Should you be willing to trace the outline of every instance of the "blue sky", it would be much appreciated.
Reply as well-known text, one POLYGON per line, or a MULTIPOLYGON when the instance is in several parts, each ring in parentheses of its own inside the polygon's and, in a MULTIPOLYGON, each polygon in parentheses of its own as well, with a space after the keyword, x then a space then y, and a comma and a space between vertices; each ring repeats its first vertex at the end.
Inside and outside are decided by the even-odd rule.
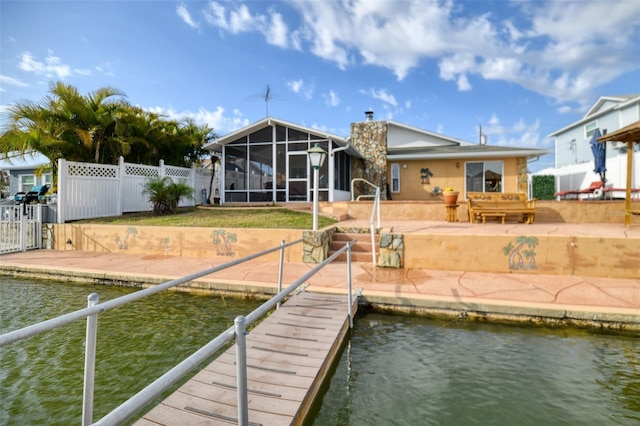
MULTIPOLYGON (((174 118, 189 116, 212 127, 219 136, 266 117, 265 91, 269 87, 268 115, 346 137, 351 123, 364 120, 364 110, 373 109, 376 119, 388 119, 476 143, 480 124, 490 144, 553 149, 549 134, 581 118, 600 96, 640 93, 640 0, 527 1, 329 0, 261 1, 0 1, 0 7, 0 112, 18 100, 40 101, 47 95, 49 82, 61 80, 78 88, 83 94, 108 85, 126 92, 129 102, 174 118)), ((530 165, 533 171, 554 164, 551 154, 530 165)))

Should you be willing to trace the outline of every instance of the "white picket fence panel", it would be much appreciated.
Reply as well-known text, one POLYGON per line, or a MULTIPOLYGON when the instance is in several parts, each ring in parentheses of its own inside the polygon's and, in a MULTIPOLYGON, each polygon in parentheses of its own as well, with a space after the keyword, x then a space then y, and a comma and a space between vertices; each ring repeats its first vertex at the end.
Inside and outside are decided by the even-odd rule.
POLYGON ((203 188, 210 193, 211 170, 198 169, 194 165, 190 168, 167 166, 161 161, 159 166, 151 166, 124 162, 122 156, 118 165, 109 165, 67 161, 63 159, 58 160, 58 190, 57 194, 58 214, 57 223, 63 223, 67 221, 120 215, 127 212, 151 211, 153 206, 143 192, 145 182, 152 177, 169 177, 175 182, 183 180, 194 189, 194 199, 182 199, 179 206, 192 206, 201 201, 201 192, 203 188))
POLYGON ((18 205, 0 205, 0 254, 37 249, 41 247, 42 237, 42 204, 20 204, 18 205))

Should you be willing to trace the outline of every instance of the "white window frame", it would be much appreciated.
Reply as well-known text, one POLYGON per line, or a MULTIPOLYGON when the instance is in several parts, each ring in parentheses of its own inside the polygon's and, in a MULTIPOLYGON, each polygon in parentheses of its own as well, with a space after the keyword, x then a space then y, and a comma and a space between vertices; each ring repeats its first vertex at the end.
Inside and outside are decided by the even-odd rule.
POLYGON ((394 193, 399 193, 400 191, 400 164, 398 163, 392 163, 391 166, 391 192, 394 193))
POLYGON ((48 185, 50 188, 52 185, 52 173, 43 173, 40 179, 41 185, 48 185))
POLYGON ((21 174, 18 180, 19 182, 18 192, 28 192, 32 187, 37 185, 36 175, 34 174, 21 174), (29 185, 29 183, 25 183, 25 178, 30 178, 32 183, 31 183, 29 188, 25 190, 25 185, 29 185))
POLYGON ((585 137, 585 139, 589 139, 598 127, 598 123, 597 120, 584 125, 585 137))

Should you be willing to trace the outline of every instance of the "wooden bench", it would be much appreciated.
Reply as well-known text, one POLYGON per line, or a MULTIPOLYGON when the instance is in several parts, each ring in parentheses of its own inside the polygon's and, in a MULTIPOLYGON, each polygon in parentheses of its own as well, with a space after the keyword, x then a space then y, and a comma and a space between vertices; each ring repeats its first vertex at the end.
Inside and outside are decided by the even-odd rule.
POLYGON ((535 199, 528 200, 526 193, 506 193, 474 192, 467 192, 469 221, 486 223, 485 217, 500 217, 503 224, 507 215, 516 215, 521 217, 521 221, 528 224, 532 224, 535 220, 535 199), (503 213, 505 217, 501 217, 503 213))

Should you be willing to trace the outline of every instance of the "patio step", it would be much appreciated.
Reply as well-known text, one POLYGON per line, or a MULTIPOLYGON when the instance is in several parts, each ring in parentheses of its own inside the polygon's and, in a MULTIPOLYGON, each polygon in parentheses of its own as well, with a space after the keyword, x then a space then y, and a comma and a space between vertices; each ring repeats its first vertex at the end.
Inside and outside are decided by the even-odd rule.
MULTIPOLYGON (((351 260, 354 262, 372 262, 372 252, 371 235, 368 233, 357 233, 335 232, 331 244, 329 255, 331 255, 346 245, 350 241, 356 240, 356 242, 351 245, 351 260)), ((336 259, 336 261, 347 261, 347 253, 341 253, 336 259)), ((373 238, 377 248, 379 244, 379 236, 377 233, 373 238)))

